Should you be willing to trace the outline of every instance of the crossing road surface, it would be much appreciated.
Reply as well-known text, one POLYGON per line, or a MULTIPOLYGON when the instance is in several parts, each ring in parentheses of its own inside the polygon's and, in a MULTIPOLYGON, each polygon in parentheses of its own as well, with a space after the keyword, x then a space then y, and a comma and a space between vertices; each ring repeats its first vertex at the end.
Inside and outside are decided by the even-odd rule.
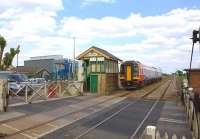
POLYGON ((185 136, 191 139, 191 133, 188 127, 183 107, 177 106, 177 102, 172 102, 164 101, 163 98, 169 91, 169 89, 173 81, 169 80, 165 82, 145 91, 143 91, 137 95, 141 97, 133 97, 134 94, 132 95, 124 93, 118 94, 111 96, 85 96, 72 98, 34 104, 19 106, 11 108, 11 110, 24 114, 16 118, 6 120, 0 122, 0 132, 5 138, 14 139, 28 139, 32 138, 51 139, 127 139, 138 139, 147 125, 156 125, 163 133, 168 130, 171 134, 175 133, 178 135, 185 136))
MULTIPOLYGON (((105 109, 102 111, 89 116, 72 124, 45 136, 42 137, 42 139, 53 138, 64 139, 73 139, 71 138, 80 139, 108 139, 106 138, 113 139, 135 139, 139 138, 147 125, 152 125, 160 127, 160 130, 167 131, 173 130, 173 127, 175 127, 174 133, 178 136, 186 136, 187 138, 191 138, 191 133, 187 124, 183 109, 179 107, 176 109, 177 107, 176 103, 164 101, 157 99, 136 99, 130 97, 126 99, 105 109), (166 120, 166 110, 168 114, 168 118, 170 115, 170 110, 173 112, 171 115, 173 115, 175 109, 178 113, 178 117, 174 116, 172 120, 166 120), (173 109, 168 109, 169 107, 173 107, 173 109), (166 128, 163 126, 166 125, 166 128)), ((163 97, 167 91, 171 83, 164 85, 156 91, 155 90, 153 96, 156 93, 162 92, 159 98, 163 97)))
POLYGON ((191 138, 191 133, 188 126, 184 112, 182 108, 177 107, 176 103, 170 102, 166 102, 162 101, 158 103, 151 113, 148 118, 145 119, 145 117, 153 105, 155 101, 153 100, 142 100, 132 105, 130 105, 116 116, 109 120, 105 121, 106 118, 111 117, 115 113, 128 104, 136 102, 136 100, 131 99, 127 99, 123 101, 99 112, 87 117, 61 129, 42 137, 42 139, 71 139, 75 138, 88 139, 127 139, 131 137, 134 133, 134 139, 136 139, 140 136, 147 125, 151 125, 160 126, 164 130, 165 128, 172 132, 174 128, 178 136, 185 136, 189 139, 191 138), (169 114, 169 110, 170 112, 169 106, 172 107, 173 105, 173 112, 175 108, 179 112, 178 117, 173 117, 177 121, 170 122, 164 121, 162 117, 166 110, 169 114), (84 135, 80 137, 80 135, 84 135))

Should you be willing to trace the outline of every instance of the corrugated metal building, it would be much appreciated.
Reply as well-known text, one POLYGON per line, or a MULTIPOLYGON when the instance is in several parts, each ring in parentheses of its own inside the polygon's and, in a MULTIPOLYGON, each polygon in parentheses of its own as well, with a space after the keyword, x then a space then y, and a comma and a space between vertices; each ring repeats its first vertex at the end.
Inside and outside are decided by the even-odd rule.
POLYGON ((30 68, 37 69, 37 73, 36 71, 35 74, 40 73, 41 77, 42 76, 41 71, 47 71, 50 75, 51 79, 56 80, 54 79, 71 80, 74 78, 76 78, 75 76, 77 72, 78 64, 78 62, 70 59, 63 58, 63 56, 61 55, 50 55, 48 56, 43 56, 35 57, 31 57, 30 60, 28 60, 24 61, 24 68, 26 69, 30 68))

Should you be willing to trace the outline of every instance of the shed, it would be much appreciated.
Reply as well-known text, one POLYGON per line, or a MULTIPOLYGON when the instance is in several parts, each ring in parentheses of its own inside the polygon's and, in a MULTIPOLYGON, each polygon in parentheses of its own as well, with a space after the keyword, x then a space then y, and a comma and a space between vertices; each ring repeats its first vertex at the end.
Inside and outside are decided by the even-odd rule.
POLYGON ((50 75, 51 79, 55 80, 59 79, 64 80, 69 80, 76 79, 76 74, 78 66, 78 62, 70 59, 64 58, 60 55, 50 55, 46 56, 31 57, 31 59, 29 60, 24 61, 24 68, 28 69, 32 69, 29 71, 31 71, 34 69, 38 69, 34 72, 33 72, 34 74, 43 69, 45 69, 50 75))
POLYGON ((190 69, 192 70, 187 69, 185 70, 187 73, 187 77, 189 82, 189 86, 193 88, 195 93, 199 95, 200 95, 200 69, 198 68, 194 69, 190 69), (189 75, 189 70, 190 72, 190 78, 189 75))
POLYGON ((110 91, 112 91, 118 88, 118 75, 119 69, 118 62, 121 61, 120 59, 103 49, 93 46, 79 55, 77 58, 78 60, 82 60, 83 61, 82 68, 83 66, 84 85, 84 90, 93 93, 97 93, 101 95, 108 95, 110 91))

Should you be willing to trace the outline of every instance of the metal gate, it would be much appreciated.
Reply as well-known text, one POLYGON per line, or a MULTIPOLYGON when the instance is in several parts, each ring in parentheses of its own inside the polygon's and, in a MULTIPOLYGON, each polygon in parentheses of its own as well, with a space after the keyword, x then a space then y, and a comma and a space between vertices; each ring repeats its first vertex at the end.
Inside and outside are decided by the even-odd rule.
POLYGON ((12 84, 8 84, 8 92, 10 96, 9 100, 9 104, 24 103, 31 103, 35 101, 40 101, 49 99, 54 98, 66 97, 67 94, 67 96, 78 95, 82 95, 83 89, 83 82, 73 81, 52 81, 50 82, 46 82, 42 84, 34 84, 26 83, 20 84, 20 88, 16 90, 15 91, 12 87, 11 88, 12 84))

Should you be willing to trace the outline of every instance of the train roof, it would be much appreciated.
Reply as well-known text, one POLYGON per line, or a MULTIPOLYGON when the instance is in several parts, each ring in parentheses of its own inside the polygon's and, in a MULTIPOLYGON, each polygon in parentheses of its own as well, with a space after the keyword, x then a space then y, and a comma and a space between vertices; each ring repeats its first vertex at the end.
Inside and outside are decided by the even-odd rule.
POLYGON ((142 64, 138 61, 131 60, 127 61, 125 61, 121 64, 133 63, 142 64))
POLYGON ((131 60, 127 60, 129 61, 125 61, 121 64, 133 63, 134 64, 140 64, 144 67, 155 69, 162 70, 159 68, 155 68, 157 67, 145 65, 139 62, 140 61, 131 60))

